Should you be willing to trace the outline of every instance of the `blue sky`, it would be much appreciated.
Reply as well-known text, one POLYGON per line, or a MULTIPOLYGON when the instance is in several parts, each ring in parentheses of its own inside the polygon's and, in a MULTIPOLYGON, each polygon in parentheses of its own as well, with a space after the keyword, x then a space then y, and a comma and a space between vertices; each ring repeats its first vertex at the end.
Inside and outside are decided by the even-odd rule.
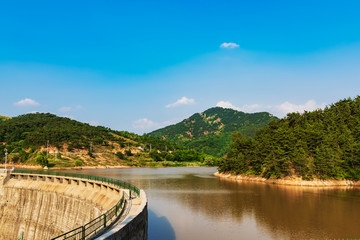
POLYGON ((360 87, 360 1, 197 1, 0 1, 0 82, 1 86, 0 103, 0 115, 15 116, 35 111, 52 113, 73 118, 80 121, 103 125, 115 129, 143 133, 180 121, 196 112, 201 112, 215 105, 229 107, 247 112, 266 111, 280 117, 291 111, 313 110, 344 98, 358 96, 360 87))

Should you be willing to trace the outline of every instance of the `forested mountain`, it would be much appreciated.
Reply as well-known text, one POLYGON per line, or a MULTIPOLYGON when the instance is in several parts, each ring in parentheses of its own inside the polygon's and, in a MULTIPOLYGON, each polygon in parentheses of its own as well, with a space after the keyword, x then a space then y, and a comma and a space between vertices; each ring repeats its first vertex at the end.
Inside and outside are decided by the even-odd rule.
POLYGON ((38 163, 44 165, 42 161, 46 161, 44 151, 48 151, 49 160, 55 162, 55 164, 69 166, 76 165, 76 159, 78 165, 108 165, 123 164, 127 160, 140 160, 135 165, 141 160, 154 160, 155 156, 157 161, 172 160, 183 161, 177 157, 181 153, 182 155, 197 156, 192 158, 187 156, 190 160, 204 160, 203 156, 199 157, 196 152, 187 151, 176 153, 171 153, 175 149, 181 151, 184 147, 146 134, 141 136, 129 132, 112 130, 101 126, 95 126, 47 113, 37 113, 18 116, 19 117, 9 118, 5 121, 0 121, 0 142, 6 142, 6 146, 1 144, 0 149, 0 161, 4 161, 5 146, 10 154, 8 159, 16 163, 38 163))
POLYGON ((66 143, 68 150, 77 149, 90 149, 91 142, 95 145, 107 145, 108 141, 118 142, 121 146, 126 142, 130 143, 147 144, 151 144, 155 148, 174 148, 174 144, 146 135, 141 136, 124 131, 117 131, 101 126, 92 126, 86 123, 82 123, 77 121, 47 113, 36 113, 23 115, 9 119, 0 123, 0 142, 7 142, 9 146, 17 144, 24 148, 37 148, 45 145, 48 140, 50 144, 60 149, 64 147, 63 144, 66 143))
POLYGON ((239 133, 234 135, 231 148, 224 159, 219 164, 219 172, 231 172, 235 174, 240 174, 259 175, 268 178, 279 178, 292 175, 300 176, 304 179, 310 179, 315 178, 326 179, 330 178, 337 179, 345 179, 360 180, 360 98, 359 96, 354 99, 345 99, 338 102, 327 107, 323 110, 318 110, 301 114, 297 113, 288 114, 285 118, 272 122, 264 128, 257 132, 253 139, 246 139, 239 133))
POLYGON ((197 113, 179 123, 151 132, 149 135, 162 138, 172 142, 183 144, 186 147, 218 157, 224 155, 228 150, 231 140, 231 136, 234 132, 239 131, 246 137, 253 137, 256 131, 262 128, 272 120, 277 119, 277 118, 266 112, 252 113, 245 113, 231 109, 227 109, 219 107, 215 107, 207 110, 202 113, 197 113))

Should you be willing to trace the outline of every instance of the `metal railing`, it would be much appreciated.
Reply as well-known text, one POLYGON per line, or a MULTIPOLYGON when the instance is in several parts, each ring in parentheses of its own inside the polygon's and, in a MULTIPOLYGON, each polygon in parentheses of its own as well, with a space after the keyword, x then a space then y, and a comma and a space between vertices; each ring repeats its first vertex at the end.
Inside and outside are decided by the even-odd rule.
MULTIPOLYGON (((67 232, 56 237, 50 240, 64 240, 68 239, 75 240, 84 240, 103 230, 112 224, 114 220, 120 218, 123 214, 127 205, 131 205, 132 204, 125 199, 125 194, 124 191, 122 197, 115 205, 105 213, 101 215, 82 226, 76 228, 67 232)), ((59 176, 77 178, 89 180, 96 181, 121 188, 129 190, 129 194, 128 199, 131 201, 132 197, 132 191, 135 195, 140 196, 140 190, 135 186, 129 183, 114 179, 82 174, 59 172, 36 171, 32 170, 22 170, 14 169, 11 173, 28 174, 44 175, 55 176, 59 176)))
POLYGON ((131 191, 135 193, 138 197, 140 194, 140 189, 135 186, 129 183, 116 179, 109 178, 97 176, 81 174, 74 173, 60 172, 37 171, 35 170, 25 170, 15 169, 11 172, 14 173, 33 174, 44 175, 59 176, 68 177, 79 178, 83 179, 96 181, 104 183, 110 185, 110 184, 123 189, 128 189, 131 193, 131 191))
POLYGON ((125 209, 126 200, 125 199, 124 192, 123 195, 119 202, 109 210, 105 213, 94 219, 84 225, 51 239, 52 240, 64 240, 68 239, 75 240, 83 240, 87 239, 91 236, 103 230, 112 223, 113 220, 122 215, 125 209))

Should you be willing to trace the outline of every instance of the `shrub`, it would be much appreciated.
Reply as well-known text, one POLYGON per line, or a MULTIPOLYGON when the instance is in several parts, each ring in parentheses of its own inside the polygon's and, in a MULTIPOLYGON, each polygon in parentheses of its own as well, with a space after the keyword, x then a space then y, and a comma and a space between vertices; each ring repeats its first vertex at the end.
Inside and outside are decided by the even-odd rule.
POLYGON ((46 153, 42 152, 43 153, 39 153, 36 159, 36 162, 43 167, 47 167, 49 165, 48 160, 46 156, 46 153))
POLYGON ((14 157, 13 155, 12 162, 18 162, 20 160, 20 156, 19 155, 15 155, 14 157))
POLYGON ((88 156, 92 157, 90 158, 95 158, 95 156, 90 152, 88 152, 88 156))
POLYGON ((207 156, 207 158, 206 156, 203 163, 206 165, 210 166, 214 166, 215 161, 214 160, 212 157, 207 156))
POLYGON ((74 163, 75 165, 76 166, 82 166, 83 164, 83 162, 81 160, 77 159, 77 161, 76 159, 74 163))
POLYGON ((128 156, 133 156, 133 155, 130 149, 126 150, 125 151, 125 155, 128 156))
POLYGON ((116 155, 119 159, 121 159, 125 160, 126 159, 125 155, 121 152, 117 152, 116 155))
POLYGON ((158 150, 154 149, 149 153, 149 155, 154 161, 159 162, 157 161, 162 161, 162 159, 160 155, 157 151, 158 150))

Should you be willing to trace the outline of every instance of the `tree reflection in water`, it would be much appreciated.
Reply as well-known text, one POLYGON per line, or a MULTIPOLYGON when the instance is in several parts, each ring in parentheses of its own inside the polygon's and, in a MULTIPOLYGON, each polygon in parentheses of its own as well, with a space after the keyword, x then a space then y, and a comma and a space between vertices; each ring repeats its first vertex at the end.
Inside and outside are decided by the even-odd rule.
POLYGON ((156 240, 160 239, 167 240, 174 240, 175 238, 175 232, 167 218, 163 216, 160 217, 154 213, 151 209, 148 209, 148 239, 151 240, 156 240))

